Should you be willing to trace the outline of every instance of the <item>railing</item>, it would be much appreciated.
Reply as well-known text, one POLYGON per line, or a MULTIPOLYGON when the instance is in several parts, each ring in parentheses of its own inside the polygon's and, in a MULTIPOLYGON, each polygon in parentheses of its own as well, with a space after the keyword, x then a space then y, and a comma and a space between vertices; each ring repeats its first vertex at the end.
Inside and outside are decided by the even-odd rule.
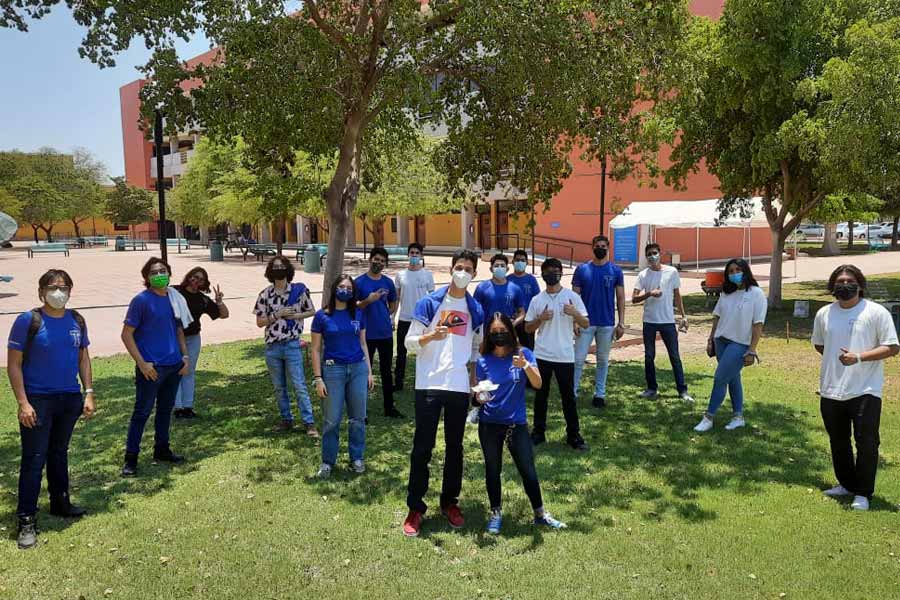
POLYGON ((549 256, 549 251, 551 246, 568 249, 569 255, 569 268, 572 268, 574 264, 574 247, 569 245, 542 240, 535 239, 533 253, 538 254, 537 248, 539 244, 543 244, 544 252, 540 254, 546 257, 549 256))
MULTIPOLYGON (((515 245, 514 249, 523 248, 520 244, 520 234, 516 233, 506 233, 504 234, 489 234, 488 239, 490 240, 497 237, 497 244, 492 246, 492 248, 500 248, 500 243, 499 245, 500 238, 515 238, 515 245)), ((491 248, 486 248, 480 247, 482 251, 491 248)), ((506 244, 507 248, 505 249, 509 249, 509 243, 506 244)))

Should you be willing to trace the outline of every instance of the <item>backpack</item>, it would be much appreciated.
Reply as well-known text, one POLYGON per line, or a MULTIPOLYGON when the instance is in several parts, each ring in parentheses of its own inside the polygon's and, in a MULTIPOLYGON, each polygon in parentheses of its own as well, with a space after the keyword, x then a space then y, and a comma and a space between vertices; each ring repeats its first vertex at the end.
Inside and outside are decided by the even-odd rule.
MULTIPOLYGON (((23 353, 23 364, 31 344, 34 338, 39 331, 43 323, 43 319, 40 306, 31 310, 31 320, 27 334, 25 346, 23 353)), ((69 309, 72 316, 81 331, 83 338, 86 333, 86 322, 82 315, 73 309, 69 309)))

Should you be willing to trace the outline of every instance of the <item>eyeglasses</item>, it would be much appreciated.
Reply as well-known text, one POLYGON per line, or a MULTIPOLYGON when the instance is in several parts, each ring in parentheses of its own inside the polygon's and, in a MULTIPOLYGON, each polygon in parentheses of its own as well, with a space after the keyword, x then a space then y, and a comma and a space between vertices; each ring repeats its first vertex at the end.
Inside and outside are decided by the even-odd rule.
POLYGON ((65 293, 69 293, 72 287, 63 285, 64 286, 50 285, 45 287, 45 291, 52 292, 61 291, 65 293))

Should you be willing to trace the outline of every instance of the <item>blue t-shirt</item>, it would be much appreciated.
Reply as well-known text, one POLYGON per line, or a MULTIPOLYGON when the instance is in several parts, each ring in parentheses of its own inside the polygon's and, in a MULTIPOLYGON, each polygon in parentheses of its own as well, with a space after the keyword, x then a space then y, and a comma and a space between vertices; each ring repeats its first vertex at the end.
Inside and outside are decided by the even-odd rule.
POLYGON ((518 310, 528 308, 524 303, 522 288, 508 279, 505 284, 497 284, 491 280, 485 281, 478 285, 473 298, 480 303, 483 309, 486 322, 490 319, 495 312, 499 312, 511 318, 515 317, 518 310))
POLYGON ((79 355, 81 349, 89 346, 87 331, 80 328, 71 311, 67 310, 62 318, 51 317, 42 312, 42 325, 33 338, 29 347, 27 340, 32 318, 31 311, 19 315, 11 328, 8 340, 8 348, 25 352, 23 367, 24 386, 27 394, 79 393, 81 389, 78 380, 79 355))
POLYGON ((169 299, 166 295, 161 296, 149 290, 145 290, 133 298, 129 305, 124 323, 135 328, 134 337, 141 355, 144 360, 157 366, 175 366, 182 363, 182 356, 177 337, 177 331, 181 324, 176 318, 169 299))
MULTIPOLYGON (((481 406, 480 415, 480 420, 484 422, 504 424, 527 424, 526 411, 525 388, 527 376, 522 368, 513 367, 513 353, 501 358, 490 353, 486 355, 481 355, 476 364, 476 375, 479 382, 488 379, 499 386, 496 391, 492 392, 493 400, 481 406)), ((525 347, 521 349, 528 363, 535 365, 535 358, 531 351, 525 347)))
POLYGON ((377 280, 371 278, 367 272, 355 280, 357 292, 357 300, 363 300, 373 292, 383 288, 388 291, 379 300, 363 308, 366 324, 366 340, 379 340, 393 338, 392 319, 388 303, 397 301, 397 294, 395 284, 390 278, 383 275, 377 280))
POLYGON ((573 275, 572 286, 580 288, 580 293, 588 313, 590 325, 607 327, 615 325, 615 308, 616 286, 624 286, 624 275, 622 269, 610 262, 598 267, 591 262, 580 264, 573 275))
POLYGON ((532 299, 541 292, 538 280, 532 275, 527 273, 520 276, 514 275, 510 275, 509 281, 513 282, 521 289, 523 298, 523 304, 526 312, 532 299))
POLYGON ((336 310, 330 316, 323 308, 316 312, 312 323, 311 332, 323 335, 324 360, 332 360, 338 364, 352 364, 364 360, 365 356, 362 349, 359 336, 360 330, 366 330, 365 313, 357 308, 355 318, 351 320, 348 309, 336 310))

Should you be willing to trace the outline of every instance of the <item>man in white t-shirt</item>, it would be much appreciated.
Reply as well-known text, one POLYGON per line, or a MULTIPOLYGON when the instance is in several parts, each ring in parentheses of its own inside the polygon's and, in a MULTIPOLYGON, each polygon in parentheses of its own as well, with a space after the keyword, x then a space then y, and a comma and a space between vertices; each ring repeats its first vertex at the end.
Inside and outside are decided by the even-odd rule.
POLYGON ((408 253, 409 267, 399 272, 395 279, 395 285, 399 298, 399 312, 396 330, 397 344, 397 352, 394 377, 394 391, 403 391, 404 383, 407 361, 407 350, 405 346, 405 339, 413 319, 415 307, 419 300, 435 289, 434 279, 432 273, 424 267, 424 248, 418 243, 414 242, 408 245, 408 253))
POLYGON ((429 486, 429 466, 442 411, 444 415, 445 453, 440 508, 452 528, 461 528, 465 523, 458 504, 463 472, 463 441, 465 424, 474 380, 474 364, 481 341, 484 316, 481 306, 466 290, 476 272, 478 255, 471 250, 460 250, 454 254, 451 264, 452 284, 423 297, 416 305, 410 329, 405 340, 406 349, 416 356, 415 415, 415 431, 411 455, 407 502, 409 512, 403 524, 403 534, 409 537, 418 536, 427 507, 423 500, 429 486))
POLYGON ((674 305, 677 304, 681 318, 679 324, 683 331, 687 331, 687 321, 680 291, 680 277, 676 268, 661 263, 661 249, 657 243, 650 243, 644 248, 649 267, 639 273, 632 295, 633 304, 644 303, 643 324, 643 338, 645 354, 645 376, 647 387, 639 396, 646 399, 656 399, 658 392, 655 366, 656 346, 656 337, 659 333, 666 348, 672 368, 679 396, 686 402, 694 402, 688 392, 678 346, 678 331, 675 320, 674 305))
POLYGON ((574 386, 575 360, 574 337, 574 325, 584 328, 589 327, 588 312, 580 296, 571 290, 563 288, 560 283, 563 270, 561 261, 550 257, 541 264, 542 277, 548 287, 531 300, 525 318, 525 330, 529 333, 536 333, 534 353, 541 376, 542 386, 535 394, 532 439, 535 446, 546 441, 545 437, 548 403, 552 376, 556 377, 566 424, 567 444, 575 450, 584 451, 588 448, 581 435, 574 386))
POLYGON ((828 283, 828 290, 837 300, 819 310, 815 318, 812 343, 822 356, 819 393, 821 413, 830 441, 833 466, 839 484, 823 493, 830 497, 853 496, 852 509, 868 510, 870 500, 874 493, 878 459, 879 429, 884 378, 883 361, 900 353, 897 333, 890 314, 883 306, 865 299, 866 281, 861 271, 853 265, 842 265, 833 272, 828 283), (856 458, 855 463, 851 441, 851 429, 856 442, 856 458))

